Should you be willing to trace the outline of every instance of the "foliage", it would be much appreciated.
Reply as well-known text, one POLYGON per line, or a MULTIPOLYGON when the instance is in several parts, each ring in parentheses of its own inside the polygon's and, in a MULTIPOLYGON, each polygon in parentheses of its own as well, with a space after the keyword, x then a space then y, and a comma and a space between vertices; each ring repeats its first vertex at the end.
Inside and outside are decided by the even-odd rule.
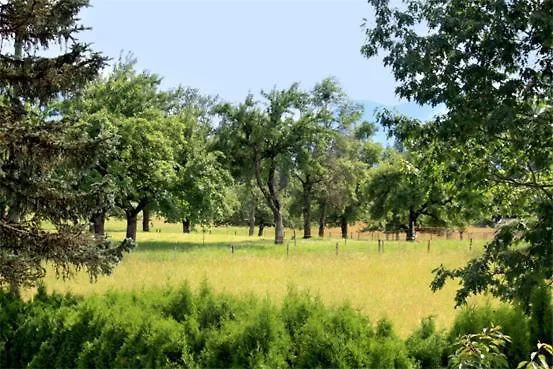
POLYGON ((83 200, 95 193, 96 187, 79 188, 80 179, 95 163, 104 148, 103 138, 91 139, 72 120, 51 114, 50 106, 53 100, 62 95, 71 95, 96 76, 106 59, 77 40, 78 33, 85 29, 77 17, 81 8, 88 5, 88 0, 67 0, 52 2, 43 1, 9 0, 0 5, 0 34, 1 42, 0 79, 0 115, 2 123, 0 129, 0 174, 2 179, 0 187, 0 285, 8 284, 14 293, 21 287, 32 285, 45 274, 43 260, 53 261, 62 277, 70 276, 73 266, 87 269, 91 278, 110 272, 122 257, 122 252, 133 246, 127 240, 117 247, 106 240, 93 240, 78 223, 89 218, 91 207, 82 206, 83 200), (55 232, 44 232, 40 224, 46 219, 56 226, 55 232), (57 55, 51 51, 60 46, 61 53, 57 55))
POLYGON ((10 295, 0 295, 4 302, 21 306, 5 312, 13 323, 13 329, 2 337, 4 345, 10 352, 0 355, 2 367, 95 367, 99 368, 118 367, 154 368, 161 367, 282 367, 399 368, 409 368, 410 363, 404 345, 395 335, 389 323, 381 322, 375 331, 366 318, 348 307, 330 309, 323 306, 317 299, 291 291, 280 309, 268 301, 250 297, 235 298, 215 294, 205 285, 195 294, 185 285, 178 289, 135 293, 111 293, 82 300, 69 296, 47 295, 42 291, 31 301, 24 303, 10 295))
POLYGON ((204 96, 196 89, 179 87, 173 94, 170 104, 170 112, 178 117, 179 123, 178 128, 170 138, 170 142, 173 146, 176 165, 176 178, 167 187, 163 198, 158 200, 160 212, 170 221, 181 221, 186 220, 192 223, 207 226, 219 221, 232 209, 233 194, 230 188, 232 184, 232 179, 228 169, 223 165, 223 154, 213 149, 212 124, 214 107, 217 103, 217 99, 209 96, 204 96))
POLYGON ((387 150, 381 163, 373 170, 366 190, 371 201, 370 212, 373 219, 382 219, 398 232, 401 230, 406 232, 406 240, 416 240, 416 226, 424 221, 436 226, 455 225, 462 225, 471 220, 477 219, 486 204, 486 197, 484 193, 475 191, 469 184, 465 184, 461 179, 450 175, 450 169, 447 163, 441 162, 436 157, 437 147, 415 147, 400 153, 391 150, 387 150))
MULTIPOLYGON (((125 213, 128 219, 135 219, 137 214, 146 206, 160 197, 175 178, 175 141, 182 136, 181 120, 170 109, 175 98, 171 93, 160 91, 161 77, 147 72, 139 72, 135 70, 136 60, 129 55, 118 61, 108 75, 89 84, 83 93, 70 100, 65 101, 61 109, 62 114, 79 121, 91 135, 101 136, 108 135, 113 137, 113 144, 110 150, 106 150, 90 175, 103 183, 104 197, 113 198, 112 202, 101 201, 97 205, 102 213, 109 213, 115 205, 125 213)), ((128 237, 135 238, 135 231, 129 223, 128 237)), ((94 197, 89 200, 97 203, 102 198, 94 197)))
POLYGON ((293 163, 292 174, 298 183, 296 200, 300 205, 303 222, 304 238, 311 238, 312 202, 317 198, 328 206, 340 216, 345 217, 347 222, 356 220, 353 211, 356 201, 354 194, 359 183, 351 178, 363 177, 366 165, 372 164, 367 142, 364 147, 356 135, 358 129, 360 134, 367 141, 374 131, 374 127, 369 122, 361 122, 363 107, 350 101, 336 80, 327 78, 314 86, 304 107, 308 112, 303 128, 297 132, 301 135, 290 151, 293 163), (343 176, 348 179, 340 180, 343 176), (363 162, 360 158, 368 161, 363 162), (349 213, 345 214, 347 208, 349 213))
POLYGON ((461 336, 480 333, 484 329, 491 326, 500 326, 503 333, 511 338, 511 343, 504 348, 504 352, 508 362, 511 367, 515 366, 526 357, 531 351, 531 341, 528 320, 520 310, 507 306, 496 308, 489 306, 485 306, 480 308, 468 308, 463 310, 457 317, 449 332, 449 341, 453 342, 461 336))
POLYGON ((448 278, 461 278, 463 282, 462 287, 457 291, 456 300, 458 305, 466 301, 469 295, 489 290, 496 296, 503 300, 509 301, 513 300, 519 302, 525 310, 529 311, 531 293, 534 287, 544 283, 544 279, 550 279, 553 274, 553 266, 550 262, 553 258, 553 249, 551 245, 553 241, 553 206, 548 203, 542 203, 538 208, 538 217, 529 221, 515 220, 500 228, 493 241, 486 245, 484 253, 463 267, 451 270, 446 269, 442 266, 435 270, 436 275, 432 285, 433 290, 440 289, 448 278))
POLYGON ((406 341, 406 346, 410 357, 414 358, 421 368, 430 369, 437 369, 444 368, 447 361, 447 354, 448 342, 444 334, 436 331, 435 323, 433 317, 429 317, 422 320, 420 328, 413 333, 406 341))
POLYGON ((530 361, 524 361, 520 363, 517 367, 517 369, 550 369, 553 365, 553 348, 551 345, 544 343, 537 343, 537 351, 532 353, 530 357, 530 361))
MULTIPOLYGON (((462 302, 468 295, 489 290, 501 298, 521 302, 528 311, 528 298, 533 282, 550 282, 553 277, 551 267, 551 241, 548 229, 552 199, 551 188, 553 181, 553 138, 551 93, 553 80, 552 8, 549 1, 475 1, 468 3, 443 0, 430 1, 404 0, 402 8, 392 8, 388 1, 370 0, 375 12, 375 20, 366 31, 366 41, 361 51, 369 58, 384 51, 384 64, 390 66, 399 84, 396 91, 400 97, 413 100, 420 104, 443 105, 447 111, 429 122, 391 119, 385 122, 395 135, 403 139, 438 145, 444 154, 443 160, 454 165, 453 174, 469 177, 480 188, 498 187, 509 194, 504 201, 513 207, 521 203, 531 206, 529 218, 523 210, 518 225, 499 232, 498 238, 487 247, 483 256, 470 262, 466 267, 453 270, 438 268, 433 288, 440 288, 448 277, 460 278, 462 286, 456 302, 462 302)), ((512 207, 505 216, 520 212, 512 207)))
POLYGON ((458 347, 454 354, 450 357, 450 368, 469 369, 469 368, 480 369, 497 369, 509 367, 505 356, 502 352, 503 347, 510 342, 510 337, 505 335, 501 332, 500 327, 492 327, 488 328, 484 328, 481 333, 471 334, 464 335, 457 340, 456 345, 458 347))
POLYGON ((294 84, 288 88, 281 90, 274 89, 269 92, 261 92, 266 104, 262 106, 254 100, 253 95, 249 95, 244 102, 236 106, 227 103, 221 105, 216 109, 221 118, 221 122, 217 132, 218 148, 227 154, 227 159, 231 162, 230 166, 254 179, 273 215, 275 227, 275 243, 282 243, 284 235, 283 206, 281 193, 288 181, 291 164, 290 150, 297 144, 302 136, 301 132, 309 118, 305 116, 303 108, 307 95, 300 90, 298 84, 294 84))
POLYGON ((529 316, 530 340, 531 343, 542 342, 549 343, 553 342, 553 301, 550 287, 546 285, 541 285, 533 289, 533 292, 530 298, 530 312, 529 316))

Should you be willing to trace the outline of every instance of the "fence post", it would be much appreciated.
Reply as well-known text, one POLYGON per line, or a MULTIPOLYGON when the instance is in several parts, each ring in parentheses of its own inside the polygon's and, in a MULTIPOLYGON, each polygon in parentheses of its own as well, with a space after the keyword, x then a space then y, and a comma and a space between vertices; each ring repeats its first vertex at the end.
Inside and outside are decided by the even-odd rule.
POLYGON ((335 246, 336 250, 336 256, 338 256, 339 248, 339 244, 340 243, 336 242, 336 248, 335 246))
POLYGON ((431 242, 432 241, 428 240, 427 247, 427 253, 431 252, 430 251, 430 248, 431 242))
POLYGON ((287 246, 287 257, 289 257, 289 247, 290 245, 288 241, 287 246))
POLYGON ((469 246, 469 250, 472 250, 473 239, 471 237, 470 239, 469 246))
POLYGON ((234 245, 231 245, 231 254, 234 255, 234 245))

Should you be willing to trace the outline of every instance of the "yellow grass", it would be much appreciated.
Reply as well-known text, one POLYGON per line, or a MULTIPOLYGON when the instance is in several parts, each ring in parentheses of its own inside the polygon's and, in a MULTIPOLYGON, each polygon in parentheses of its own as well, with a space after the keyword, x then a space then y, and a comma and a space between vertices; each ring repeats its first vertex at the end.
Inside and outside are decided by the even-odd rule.
MULTIPOLYGON (((427 241, 413 243, 385 241, 383 254, 377 252, 377 241, 325 239, 299 240, 295 246, 293 240, 287 240, 285 245, 276 246, 271 243, 271 230, 266 231, 266 238, 247 238, 245 229, 235 228, 214 229, 211 233, 194 232, 187 235, 180 233, 179 225, 164 225, 159 221, 149 233, 138 233, 139 246, 125 258, 111 276, 102 277, 95 283, 89 283, 87 274, 79 273, 74 279, 65 282, 55 278, 51 271, 45 281, 49 290, 85 295, 100 294, 109 290, 141 290, 181 284, 186 280, 195 289, 206 279, 214 290, 240 295, 251 293, 269 297, 274 301, 280 301, 290 286, 319 295, 326 304, 349 303, 375 321, 383 317, 391 318, 398 333, 404 337, 414 330, 424 316, 434 315, 440 328, 449 327, 457 313, 454 309, 455 282, 448 284, 444 290, 433 294, 428 287, 432 278, 431 270, 441 264, 452 267, 461 265, 481 252, 484 241, 475 241, 469 251, 469 241, 431 241, 431 250, 427 251, 427 241), (287 257, 286 244, 290 245, 287 257), (339 248, 336 256, 336 242, 339 248), (235 250, 232 255, 231 244, 235 250)), ((111 222, 108 229, 114 239, 122 239, 124 226, 121 222, 111 222)), ((477 298, 470 303, 481 303, 485 298, 477 298)))

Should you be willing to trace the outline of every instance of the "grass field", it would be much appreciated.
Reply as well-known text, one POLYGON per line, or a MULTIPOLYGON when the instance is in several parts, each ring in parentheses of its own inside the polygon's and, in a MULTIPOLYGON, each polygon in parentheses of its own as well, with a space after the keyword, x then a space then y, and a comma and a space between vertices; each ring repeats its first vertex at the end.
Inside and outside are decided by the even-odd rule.
MULTIPOLYGON (((327 304, 349 304, 375 320, 384 317, 391 319, 399 335, 408 336, 424 317, 434 315, 439 326, 444 328, 450 325, 456 314, 453 300, 456 284, 450 282, 443 291, 432 293, 428 287, 432 277, 431 270, 441 264, 451 267, 461 265, 481 252, 485 240, 474 240, 471 250, 468 240, 431 240, 428 252, 428 240, 411 243, 401 241, 384 241, 384 252, 378 253, 377 240, 360 240, 354 239, 345 241, 336 239, 286 240, 284 245, 272 245, 272 229, 268 229, 264 238, 246 236, 246 230, 242 228, 218 228, 211 231, 182 234, 179 225, 159 224, 149 233, 138 232, 138 248, 127 255, 111 276, 102 277, 92 285, 85 273, 79 273, 70 281, 57 280, 51 271, 45 281, 49 290, 85 295, 98 294, 111 290, 142 290, 180 284, 186 281, 195 289, 206 279, 214 290, 238 295, 253 293, 278 302, 291 287, 317 295, 327 304)), ((112 221, 107 224, 107 230, 113 239, 121 239, 124 235, 124 222, 112 221)), ((470 303, 483 303, 486 297, 478 297, 470 303)))

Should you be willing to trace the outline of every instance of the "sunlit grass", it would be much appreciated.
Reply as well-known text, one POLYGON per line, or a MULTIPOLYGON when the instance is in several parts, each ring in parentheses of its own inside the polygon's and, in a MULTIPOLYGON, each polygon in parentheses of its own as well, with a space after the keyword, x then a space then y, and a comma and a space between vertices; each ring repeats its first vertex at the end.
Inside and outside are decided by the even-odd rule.
MULTIPOLYGON (((452 267, 461 265, 481 252, 484 241, 474 241, 470 250, 468 241, 438 240, 431 241, 429 252, 427 241, 412 243, 385 240, 383 253, 378 252, 377 241, 366 240, 310 239, 286 240, 284 245, 273 245, 270 229, 264 238, 247 237, 245 228, 222 228, 183 234, 179 225, 171 225, 158 221, 149 233, 138 233, 138 247, 127 255, 111 276, 106 276, 91 284, 86 274, 80 272, 70 281, 59 280, 50 272, 45 281, 48 289, 82 295, 100 294, 110 290, 142 290, 175 285, 188 281, 193 288, 198 288, 205 279, 216 290, 240 295, 254 293, 280 302, 290 286, 319 295, 326 304, 340 304, 347 302, 374 320, 384 317, 391 319, 399 334, 406 336, 417 326, 423 317, 434 315, 439 326, 444 328, 450 325, 456 314, 453 301, 456 286, 453 282, 435 294, 428 289, 432 276, 431 270, 441 264, 452 267)), ((124 238, 124 222, 111 220, 107 229, 114 240, 124 238)), ((483 302, 483 297, 470 302, 483 302)))

